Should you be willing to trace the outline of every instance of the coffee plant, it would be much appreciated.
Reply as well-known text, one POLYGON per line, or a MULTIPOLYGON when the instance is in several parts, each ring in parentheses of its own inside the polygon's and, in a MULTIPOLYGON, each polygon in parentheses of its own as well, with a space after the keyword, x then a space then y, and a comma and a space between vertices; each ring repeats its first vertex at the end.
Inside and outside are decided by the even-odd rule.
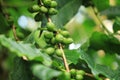
POLYGON ((120 80, 120 22, 120 0, 0 0, 0 58, 0 80, 120 80))

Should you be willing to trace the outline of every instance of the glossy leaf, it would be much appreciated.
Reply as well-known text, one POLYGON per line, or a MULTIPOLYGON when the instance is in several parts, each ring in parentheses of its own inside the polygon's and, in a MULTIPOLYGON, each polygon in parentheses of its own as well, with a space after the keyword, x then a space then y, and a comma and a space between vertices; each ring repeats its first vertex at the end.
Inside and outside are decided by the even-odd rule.
POLYGON ((32 78, 29 72, 30 72, 29 67, 26 65, 28 65, 27 61, 25 61, 22 59, 18 57, 17 56, 14 60, 14 67, 12 71, 11 72, 10 76, 10 80, 30 80, 32 78))
POLYGON ((120 47, 120 43, 115 37, 109 36, 103 33, 97 32, 96 32, 94 33, 93 34, 90 39, 90 46, 89 47, 90 49, 101 50, 101 49, 105 51, 105 52, 112 53, 116 53, 120 54, 120 50, 117 48, 120 47), (117 42, 116 43, 116 41, 117 41, 117 42))
POLYGON ((120 20, 117 19, 114 23, 113 26, 114 33, 115 33, 120 30, 120 20))
POLYGON ((33 68, 31 68, 34 75, 35 76, 42 80, 50 80, 54 77, 56 77, 62 74, 61 73, 61 72, 50 68, 43 65, 37 64, 36 64, 31 67, 33 68))
POLYGON ((93 74, 97 76, 97 75, 102 74, 108 78, 111 78, 109 79, 114 80, 115 72, 116 71, 114 71, 108 66, 102 65, 95 63, 94 59, 92 59, 94 58, 90 56, 90 53, 87 53, 81 50, 79 50, 81 57, 81 59, 85 60, 89 67, 92 71, 93 74))
POLYGON ((106 15, 110 17, 113 17, 120 16, 120 6, 112 6, 114 7, 110 7, 100 12, 101 15, 106 15))
POLYGON ((74 64, 76 64, 78 61, 80 54, 75 50, 65 50, 65 53, 67 60, 74 64))
POLYGON ((19 57, 25 56, 30 60, 44 61, 42 62, 46 65, 51 65, 51 61, 52 62, 50 58, 47 54, 43 54, 40 50, 36 48, 32 45, 30 44, 26 44, 21 42, 17 42, 10 39, 11 38, 6 38, 5 36, 1 35, 0 38, 0 43, 7 48, 12 52, 16 53, 19 57))
POLYGON ((109 0, 92 0, 95 6, 98 10, 98 11, 102 11, 108 8, 109 8, 109 0))
POLYGON ((73 16, 77 13, 79 8, 81 4, 81 0, 72 0, 68 2, 67 1, 67 5, 66 3, 59 11, 58 14, 52 17, 53 22, 59 27, 63 27, 73 16), (74 6, 73 7, 73 5, 74 5, 74 6))

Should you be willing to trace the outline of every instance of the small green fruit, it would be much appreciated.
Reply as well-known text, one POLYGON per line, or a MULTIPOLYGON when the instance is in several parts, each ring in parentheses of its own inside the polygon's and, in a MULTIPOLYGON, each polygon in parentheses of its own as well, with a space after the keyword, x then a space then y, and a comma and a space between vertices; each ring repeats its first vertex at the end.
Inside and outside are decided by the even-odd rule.
POLYGON ((47 7, 49 7, 51 4, 51 0, 43 0, 43 4, 47 7))
POLYGON ((76 70, 75 69, 71 69, 70 71, 71 75, 76 75, 76 70))
POLYGON ((34 16, 34 20, 38 22, 38 21, 42 21, 43 17, 44 16, 40 13, 38 13, 34 16))
POLYGON ((54 37, 51 39, 51 43, 54 44, 56 43, 56 41, 54 37))
POLYGON ((73 39, 71 38, 64 38, 63 43, 66 44, 71 44, 73 41, 73 39))
POLYGON ((64 38, 61 34, 57 34, 55 37, 56 42, 62 42, 64 38))
POLYGON ((48 31, 44 32, 44 37, 48 39, 51 39, 53 37, 53 33, 48 31))
POLYGON ((54 23, 50 22, 48 22, 47 25, 47 29, 50 31, 55 31, 56 27, 54 23))
POLYGON ((69 37, 69 32, 67 31, 60 31, 61 34, 65 37, 69 37))
POLYGON ((62 53, 60 49, 56 49, 55 52, 57 56, 62 57, 62 53))
POLYGON ((48 9, 46 7, 42 6, 41 5, 40 10, 41 12, 46 13, 48 12, 48 9))
POLYGON ((85 73, 85 71, 81 70, 79 70, 75 73, 79 75, 84 75, 85 73))
POLYGON ((72 80, 76 80, 74 79, 69 79, 72 80))
POLYGON ((54 15, 58 13, 58 11, 54 8, 50 8, 48 11, 49 16, 50 15, 54 15))
POLYGON ((51 1, 51 3, 50 7, 54 7, 53 8, 57 6, 57 2, 55 1, 51 1))
POLYGON ((64 72, 65 78, 64 76, 65 80, 70 80, 71 76, 69 72, 64 72))
POLYGON ((83 76, 81 75, 76 75, 76 80, 82 80, 83 78, 83 76))
POLYGON ((28 11, 32 13, 37 12, 41 9, 40 8, 38 5, 33 5, 32 7, 28 8, 28 11))
POLYGON ((55 54, 54 53, 55 49, 52 47, 50 47, 46 49, 45 48, 45 52, 49 55, 55 54))

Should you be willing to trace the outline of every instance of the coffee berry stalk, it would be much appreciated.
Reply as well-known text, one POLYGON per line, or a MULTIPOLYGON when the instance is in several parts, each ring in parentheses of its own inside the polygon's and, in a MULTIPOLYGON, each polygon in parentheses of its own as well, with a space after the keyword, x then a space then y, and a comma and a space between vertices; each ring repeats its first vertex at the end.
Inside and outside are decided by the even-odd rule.
POLYGON ((65 65, 66 71, 69 72, 69 67, 67 63, 67 62, 63 49, 70 44, 73 43, 73 39, 70 36, 69 32, 66 30, 58 29, 55 24, 54 24, 50 18, 50 16, 55 15, 59 12, 58 11, 56 8, 58 4, 57 3, 55 0, 38 0, 38 4, 36 5, 31 6, 28 10, 30 12, 35 14, 34 18, 36 22, 37 21, 41 21, 41 23, 44 24, 44 28, 42 24, 42 27, 43 28, 38 28, 41 30, 40 33, 41 35, 41 32, 42 32, 44 38, 44 42, 45 41, 47 45, 44 49, 43 51, 47 54, 51 56, 53 56, 53 55, 58 57, 62 57, 63 59, 63 61, 65 65), (44 20, 48 20, 48 22, 46 21, 44 20))

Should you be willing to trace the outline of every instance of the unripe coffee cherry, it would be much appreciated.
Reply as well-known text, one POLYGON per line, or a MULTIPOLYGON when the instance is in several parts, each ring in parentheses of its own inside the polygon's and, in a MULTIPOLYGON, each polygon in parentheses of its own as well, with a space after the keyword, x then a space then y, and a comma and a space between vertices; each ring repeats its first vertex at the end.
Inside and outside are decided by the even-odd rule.
POLYGON ((51 4, 51 0, 43 0, 43 4, 47 7, 49 7, 51 4))
POLYGON ((60 35, 61 34, 65 37, 69 37, 69 32, 67 31, 60 31, 60 35))
POLYGON ((56 49, 55 52, 56 55, 60 57, 62 57, 62 53, 60 49, 56 49))
POLYGON ((64 38, 63 43, 66 44, 71 44, 73 41, 73 39, 71 38, 64 38))
POLYGON ((28 11, 32 13, 34 12, 38 12, 40 9, 41 8, 37 5, 33 5, 32 7, 28 8, 28 11))
POLYGON ((50 39, 53 37, 53 33, 48 31, 47 31, 45 32, 44 33, 44 37, 50 39))
POLYGON ((76 80, 82 80, 83 78, 83 76, 81 75, 76 75, 76 80))
POLYGON ((52 47, 50 47, 46 49, 45 48, 45 52, 49 55, 55 54, 54 53, 55 49, 52 47))
POLYGON ((57 2, 55 1, 51 1, 51 3, 50 7, 54 7, 53 8, 57 6, 57 2))
POLYGON ((54 44, 56 43, 56 41, 54 37, 51 39, 51 43, 54 44))
POLYGON ((75 69, 71 69, 70 71, 71 75, 76 75, 76 70, 75 69))
POLYGON ((34 16, 34 20, 38 22, 38 21, 42 21, 43 17, 43 14, 39 13, 38 13, 34 16))
POLYGON ((69 72, 64 72, 65 78, 65 80, 70 80, 71 76, 69 72))
POLYGON ((58 11, 54 8, 50 8, 48 11, 49 16, 50 15, 54 15, 58 13, 58 11))
POLYGON ((40 10, 41 12, 46 13, 48 12, 48 9, 46 7, 42 6, 41 5, 40 10))
POLYGON ((76 74, 83 75, 85 74, 85 71, 81 70, 78 70, 76 73, 76 74))
POLYGON ((57 34, 55 37, 56 42, 63 42, 64 37, 60 34, 57 34))
POLYGON ((54 31, 56 28, 55 24, 51 22, 48 22, 47 25, 46 25, 48 30, 50 31, 54 31))

